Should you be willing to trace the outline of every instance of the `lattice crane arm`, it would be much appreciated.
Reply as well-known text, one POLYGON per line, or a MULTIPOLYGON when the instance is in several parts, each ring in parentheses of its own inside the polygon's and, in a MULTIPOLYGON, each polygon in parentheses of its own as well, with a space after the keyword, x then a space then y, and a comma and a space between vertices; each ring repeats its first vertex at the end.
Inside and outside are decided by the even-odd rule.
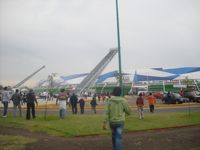
POLYGON ((17 88, 21 86, 23 84, 33 76, 46 67, 45 66, 44 64, 43 66, 34 72, 23 80, 14 86, 13 88, 17 88))

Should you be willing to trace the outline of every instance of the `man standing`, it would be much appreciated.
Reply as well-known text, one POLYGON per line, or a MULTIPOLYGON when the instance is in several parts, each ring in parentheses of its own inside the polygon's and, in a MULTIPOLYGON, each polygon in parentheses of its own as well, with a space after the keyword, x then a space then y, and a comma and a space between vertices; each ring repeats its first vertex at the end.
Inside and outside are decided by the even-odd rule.
POLYGON ((171 104, 172 102, 172 98, 171 100, 172 96, 171 98, 171 92, 169 90, 166 97, 166 102, 164 103, 171 104))
POLYGON ((13 102, 13 116, 16 117, 16 116, 17 106, 19 110, 19 116, 21 117, 22 116, 21 107, 21 94, 20 96, 19 91, 17 88, 16 91, 13 95, 11 99, 13 102))
POLYGON ((64 89, 61 89, 56 101, 56 106, 59 101, 59 115, 61 119, 64 119, 66 110, 66 106, 67 94, 66 94, 64 89))
POLYGON ((36 99, 35 95, 32 89, 31 89, 27 95, 27 110, 26 119, 29 120, 30 120, 30 109, 32 109, 32 117, 35 118, 36 117, 35 114, 35 102, 38 106, 38 103, 36 99))
POLYGON ((138 113, 139 119, 143 119, 144 118, 143 109, 144 104, 144 100, 142 96, 142 93, 140 93, 138 99, 137 97, 136 104, 138 109, 138 113))
POLYGON ((78 99, 76 95, 75 94, 74 92, 70 98, 70 102, 72 107, 72 112, 73 114, 77 114, 77 105, 78 99))
POLYGON ((96 115, 96 108, 97 104, 96 99, 96 94, 95 94, 92 99, 90 103, 92 110, 92 112, 93 110, 96 115))
POLYGON ((147 98, 149 104, 150 112, 153 113, 154 113, 154 106, 156 102, 156 98, 151 94, 153 93, 149 93, 149 97, 148 95, 147 98))
POLYGON ((112 141, 113 149, 115 150, 119 150, 121 149, 122 137, 122 132, 124 127, 125 119, 125 115, 130 115, 130 108, 129 108, 125 98, 121 97, 120 98, 121 92, 121 88, 119 87, 115 87, 113 90, 113 94, 114 96, 109 99, 108 102, 105 107, 105 119, 103 125, 103 129, 107 129, 106 128, 107 123, 109 123, 112 133, 112 141))
POLYGON ((4 91, 2 93, 2 101, 4 109, 3 113, 3 117, 7 117, 7 114, 8 104, 10 101, 10 95, 7 87, 4 87, 4 91))
POLYGON ((81 114, 84 114, 84 110, 85 102, 84 97, 81 97, 79 101, 81 114))

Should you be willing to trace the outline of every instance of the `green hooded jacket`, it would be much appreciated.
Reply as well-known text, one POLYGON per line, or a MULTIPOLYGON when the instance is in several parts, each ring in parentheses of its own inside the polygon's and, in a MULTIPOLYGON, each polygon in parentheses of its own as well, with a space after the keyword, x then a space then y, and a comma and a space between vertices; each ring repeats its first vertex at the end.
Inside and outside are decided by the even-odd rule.
POLYGON ((118 96, 114 96, 109 99, 108 100, 105 106, 105 118, 104 123, 109 123, 107 122, 111 123, 116 124, 125 122, 125 117, 126 115, 130 115, 130 107, 129 109, 128 104, 125 98, 118 96))

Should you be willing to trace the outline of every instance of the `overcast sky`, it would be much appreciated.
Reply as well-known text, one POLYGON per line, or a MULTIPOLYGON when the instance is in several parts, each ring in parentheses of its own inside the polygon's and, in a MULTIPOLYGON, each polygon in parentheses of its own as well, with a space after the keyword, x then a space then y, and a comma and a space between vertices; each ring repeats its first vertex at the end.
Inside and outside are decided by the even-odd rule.
MULTIPOLYGON (((110 48, 117 47, 116 17, 115 4, 115 0, 0 0, 0 84, 15 84, 25 78, 43 65, 47 66, 30 80, 27 84, 28 86, 45 78, 52 73, 58 73, 61 75, 68 75, 80 73, 90 72, 95 66, 108 52, 110 48)), ((122 63, 122 70, 161 67, 167 68, 193 66, 200 66, 200 0, 119 0, 119 5, 122 63)), ((118 69, 118 57, 117 54, 104 72, 112 71, 118 69)))

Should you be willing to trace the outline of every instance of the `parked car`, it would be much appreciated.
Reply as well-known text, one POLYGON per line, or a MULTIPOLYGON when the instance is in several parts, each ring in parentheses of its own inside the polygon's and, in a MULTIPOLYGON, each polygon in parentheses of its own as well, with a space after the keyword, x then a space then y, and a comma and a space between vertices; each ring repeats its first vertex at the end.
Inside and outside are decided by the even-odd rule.
POLYGON ((163 99, 162 99, 164 103, 169 104, 181 104, 187 102, 189 102, 189 98, 183 97, 178 93, 170 93, 170 95, 168 98, 168 94, 164 94, 163 99))
POLYGON ((197 91, 192 91, 188 92, 184 92, 184 97, 190 98, 188 99, 191 101, 196 102, 200 102, 200 93, 197 91))
POLYGON ((162 99, 164 95, 163 92, 162 92, 158 91, 160 92, 155 92, 154 91, 153 96, 157 98, 155 99, 162 99))

